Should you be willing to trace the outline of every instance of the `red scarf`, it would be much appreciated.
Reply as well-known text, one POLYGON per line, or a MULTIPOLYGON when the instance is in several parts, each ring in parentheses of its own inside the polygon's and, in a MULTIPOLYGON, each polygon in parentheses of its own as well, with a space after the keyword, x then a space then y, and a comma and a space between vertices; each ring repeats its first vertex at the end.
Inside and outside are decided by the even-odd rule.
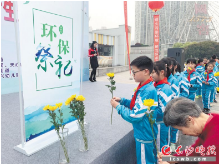
POLYGON ((190 77, 191 73, 195 72, 195 69, 191 70, 189 73, 187 70, 188 74, 188 80, 190 83, 190 77))
POLYGON ((159 81, 159 82, 156 83, 155 81, 154 85, 155 87, 162 84, 169 84, 166 77, 164 79, 159 81))
POLYGON ((152 77, 150 77, 146 82, 141 85, 141 82, 138 86, 137 89, 134 94, 131 101, 130 106, 131 111, 132 110, 135 104, 135 101, 137 96, 136 96, 139 89, 143 87, 145 85, 153 81, 152 77))
POLYGON ((207 76, 207 80, 206 80, 208 83, 209 79, 209 73, 214 72, 212 70, 208 72, 206 69, 207 76))

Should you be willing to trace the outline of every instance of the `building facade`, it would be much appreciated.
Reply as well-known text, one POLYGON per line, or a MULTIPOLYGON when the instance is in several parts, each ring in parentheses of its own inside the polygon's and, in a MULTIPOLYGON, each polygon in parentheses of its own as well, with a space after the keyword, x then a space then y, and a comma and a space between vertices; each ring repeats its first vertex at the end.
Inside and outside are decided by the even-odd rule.
POLYGON ((165 1, 164 7, 157 12, 153 12, 148 6, 148 1, 140 1, 135 3, 135 43, 141 43, 147 45, 153 45, 153 15, 159 15, 160 19, 160 29, 159 27, 160 35, 160 44, 167 44, 179 42, 187 42, 211 40, 213 39, 211 35, 214 31, 218 37, 218 31, 213 25, 213 21, 214 19, 210 12, 213 7, 210 7, 210 3, 207 1, 165 1))
MULTIPOLYGON (((101 65, 105 63, 105 64, 108 63, 107 66, 110 66, 109 61, 113 60, 112 61, 112 66, 121 66, 128 65, 127 49, 126 40, 125 25, 119 25, 119 28, 105 29, 98 30, 94 30, 89 32, 89 43, 91 46, 92 41, 97 41, 98 43, 98 50, 100 57, 99 56, 100 63, 101 65), (108 60, 108 61, 106 60, 107 58, 108 60)), ((127 27, 129 28, 128 32, 129 48, 130 50, 131 36, 131 27, 127 27)))

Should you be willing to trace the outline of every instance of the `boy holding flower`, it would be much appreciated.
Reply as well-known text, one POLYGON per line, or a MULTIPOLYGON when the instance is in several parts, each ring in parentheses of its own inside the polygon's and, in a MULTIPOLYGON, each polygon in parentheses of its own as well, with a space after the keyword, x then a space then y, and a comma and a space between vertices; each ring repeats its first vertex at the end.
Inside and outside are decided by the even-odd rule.
POLYGON ((136 148, 137 164, 155 164, 157 161, 156 154, 156 147, 154 141, 154 137, 157 137, 157 125, 155 121, 157 115, 156 108, 158 105, 158 101, 157 92, 152 82, 153 80, 150 75, 153 70, 153 63, 151 59, 146 56, 140 56, 131 62, 132 71, 135 81, 140 83, 139 84, 131 100, 123 98, 115 97, 111 100, 111 105, 117 110, 119 115, 125 120, 133 125, 134 132, 134 136, 136 143, 136 148), (153 114, 152 118, 154 122, 153 125, 153 129, 154 135, 152 132, 151 125, 149 119, 145 113, 149 112, 148 109, 149 107, 144 105, 143 102, 148 99, 152 99, 154 101, 154 105, 149 109, 153 110, 153 114))

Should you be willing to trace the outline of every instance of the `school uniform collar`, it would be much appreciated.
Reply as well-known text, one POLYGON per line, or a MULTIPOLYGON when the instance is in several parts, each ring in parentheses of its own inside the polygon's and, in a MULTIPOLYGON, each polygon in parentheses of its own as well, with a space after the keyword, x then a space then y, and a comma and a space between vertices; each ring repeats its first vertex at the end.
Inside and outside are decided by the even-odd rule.
POLYGON ((149 82, 149 83, 140 88, 139 91, 145 90, 147 88, 151 85, 153 85, 152 82, 149 82))

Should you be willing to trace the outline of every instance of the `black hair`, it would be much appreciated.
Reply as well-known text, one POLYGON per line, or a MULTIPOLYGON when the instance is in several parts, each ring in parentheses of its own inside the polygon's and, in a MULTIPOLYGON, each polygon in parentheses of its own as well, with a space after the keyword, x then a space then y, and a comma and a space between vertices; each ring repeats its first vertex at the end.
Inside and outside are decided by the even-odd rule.
POLYGON ((164 59, 160 60, 166 64, 167 71, 166 69, 167 73, 167 77, 168 79, 171 74, 171 69, 169 68, 172 64, 170 59, 169 61, 168 58, 162 58, 164 59))
POLYGON ((208 64, 205 64, 205 70, 207 70, 207 68, 208 64))
POLYGON ((204 61, 203 60, 201 57, 198 61, 198 64, 204 61))
POLYGON ((167 71, 166 64, 162 61, 158 61, 154 63, 154 70, 159 76, 159 72, 162 70, 164 70, 164 76, 167 77, 167 71))
POLYGON ((211 63, 216 62, 215 59, 212 59, 208 62, 211 63))
POLYGON ((93 41, 90 47, 90 48, 94 49, 94 44, 98 42, 94 41, 93 41))
POLYGON ((196 65, 197 63, 196 64, 196 59, 190 58, 192 59, 187 59, 187 64, 192 63, 196 65))
POLYGON ((140 56, 138 57, 132 61, 130 65, 132 66, 136 66, 137 68, 141 70, 148 69, 151 74, 153 70, 153 62, 149 57, 145 56, 140 56))
POLYGON ((177 65, 176 72, 182 73, 181 72, 181 67, 179 63, 177 63, 177 65))
POLYGON ((212 55, 212 59, 216 59, 216 55, 212 55))
POLYGON ((177 61, 173 58, 172 57, 167 60, 169 60, 170 59, 173 66, 171 71, 174 76, 174 71, 175 71, 174 67, 177 65, 177 61))
POLYGON ((207 68, 209 65, 213 65, 214 68, 214 66, 213 62, 208 62, 210 63, 206 64, 206 69, 204 70, 207 70, 207 68))

